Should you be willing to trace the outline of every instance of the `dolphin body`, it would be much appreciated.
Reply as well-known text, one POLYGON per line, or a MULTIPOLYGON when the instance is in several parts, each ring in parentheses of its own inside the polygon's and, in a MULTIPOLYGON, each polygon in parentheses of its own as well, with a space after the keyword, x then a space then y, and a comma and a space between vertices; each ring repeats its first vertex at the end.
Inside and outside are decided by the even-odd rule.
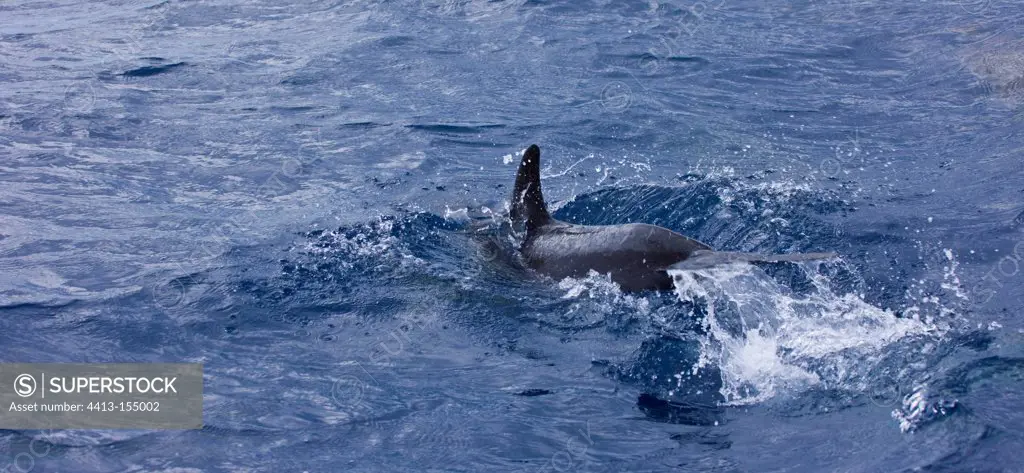
POLYGON ((672 278, 666 271, 698 269, 734 262, 790 262, 825 259, 835 257, 836 253, 814 253, 766 255, 747 253, 714 251, 710 246, 665 228, 643 223, 597 226, 571 224, 553 219, 548 212, 542 194, 540 178, 540 148, 532 144, 524 153, 517 174, 511 201, 509 217, 514 228, 525 227, 526 233, 519 250, 527 267, 558 280, 568 277, 584 277, 592 270, 602 274, 608 274, 624 291, 667 290, 674 288, 672 278))

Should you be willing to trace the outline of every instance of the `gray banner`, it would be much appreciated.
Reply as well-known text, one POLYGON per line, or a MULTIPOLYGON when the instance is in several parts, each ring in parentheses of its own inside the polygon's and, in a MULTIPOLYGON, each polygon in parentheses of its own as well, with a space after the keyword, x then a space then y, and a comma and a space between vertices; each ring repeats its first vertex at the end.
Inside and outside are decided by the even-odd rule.
POLYGON ((165 364, 161 363, 115 364, 32 364, 10 363, 0 365, 0 429, 197 429, 203 427, 203 373, 201 364, 165 364))

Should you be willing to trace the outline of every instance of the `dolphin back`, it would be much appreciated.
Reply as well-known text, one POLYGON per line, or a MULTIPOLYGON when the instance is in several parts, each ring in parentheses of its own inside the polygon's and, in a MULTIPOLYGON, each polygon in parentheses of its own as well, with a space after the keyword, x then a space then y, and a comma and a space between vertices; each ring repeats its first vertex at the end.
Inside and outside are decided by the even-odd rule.
POLYGON ((578 225, 556 221, 549 214, 542 194, 540 178, 540 148, 534 144, 525 149, 518 169, 510 203, 510 221, 514 234, 521 235, 521 229, 525 226, 525 238, 521 240, 519 251, 527 267, 559 280, 568 277, 584 277, 592 271, 610 275, 612 280, 628 291, 671 289, 674 284, 668 270, 691 270, 738 262, 792 262, 835 258, 835 253, 815 253, 766 255, 747 253, 714 251, 710 246, 663 227, 640 223, 600 226, 578 225))

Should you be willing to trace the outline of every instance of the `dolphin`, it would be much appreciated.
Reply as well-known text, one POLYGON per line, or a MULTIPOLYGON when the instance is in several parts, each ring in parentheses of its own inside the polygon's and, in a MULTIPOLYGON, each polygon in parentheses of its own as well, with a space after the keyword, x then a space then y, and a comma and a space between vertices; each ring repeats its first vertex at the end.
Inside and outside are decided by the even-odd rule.
POLYGON ((584 277, 592 270, 607 275, 625 291, 669 290, 674 287, 668 270, 690 270, 737 262, 792 262, 834 258, 836 253, 764 254, 716 251, 708 245, 663 227, 641 223, 596 226, 572 224, 556 220, 549 214, 542 194, 540 176, 540 148, 534 144, 525 150, 518 169, 510 204, 509 216, 513 227, 526 232, 518 251, 527 267, 558 280, 568 277, 584 277))

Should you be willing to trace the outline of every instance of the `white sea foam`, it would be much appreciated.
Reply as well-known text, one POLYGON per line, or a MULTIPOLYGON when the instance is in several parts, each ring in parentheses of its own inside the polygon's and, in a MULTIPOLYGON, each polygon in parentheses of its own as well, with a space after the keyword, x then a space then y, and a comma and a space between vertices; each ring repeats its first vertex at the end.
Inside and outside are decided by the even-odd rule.
POLYGON ((858 388, 864 385, 866 376, 884 348, 905 337, 921 334, 934 334, 942 330, 918 318, 898 317, 891 312, 871 305, 855 294, 838 294, 831 289, 828 280, 809 266, 802 266, 814 289, 808 294, 796 294, 757 268, 742 263, 697 271, 673 271, 677 294, 681 300, 707 306, 704 325, 708 334, 703 338, 700 361, 693 369, 694 373, 709 366, 717 366, 722 374, 722 395, 726 404, 746 404, 759 402, 781 394, 793 394, 811 386, 819 385, 828 388, 858 388))

